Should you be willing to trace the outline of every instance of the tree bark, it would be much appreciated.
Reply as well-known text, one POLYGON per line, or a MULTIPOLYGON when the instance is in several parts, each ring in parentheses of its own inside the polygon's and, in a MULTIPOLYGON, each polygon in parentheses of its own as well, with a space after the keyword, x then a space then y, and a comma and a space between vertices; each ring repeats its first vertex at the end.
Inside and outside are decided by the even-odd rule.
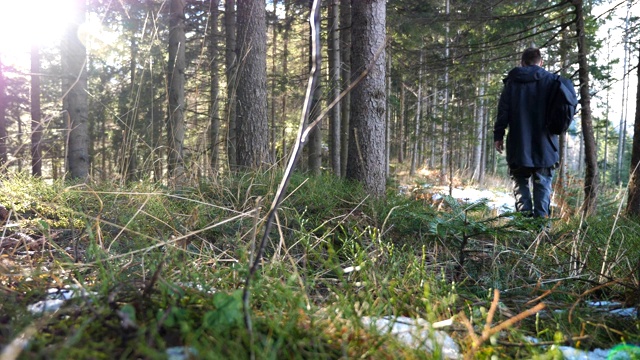
POLYGON ((405 131, 406 99, 406 90, 404 86, 404 79, 402 77, 400 87, 400 106, 398 118, 398 148, 398 163, 402 164, 404 161, 404 156, 406 139, 405 135, 405 131))
POLYGON ((270 130, 270 137, 269 141, 270 145, 270 158, 277 162, 276 146, 277 142, 277 129, 276 106, 277 85, 278 81, 277 75, 277 68, 279 63, 277 59, 277 52, 279 44, 278 41, 278 18, 277 14, 278 8, 278 0, 273 0, 273 10, 272 15, 273 20, 271 26, 272 39, 271 48, 271 78, 270 101, 270 119, 271 123, 270 130))
MULTIPOLYGON (((449 21, 446 22, 445 47, 445 56, 444 85, 444 105, 442 115, 442 149, 440 169, 440 177, 443 182, 446 178, 448 165, 450 161, 449 156, 449 137, 451 134, 449 127, 449 74, 450 38, 449 40, 450 25, 449 21)), ((445 11, 447 19, 450 13, 450 0, 446 0, 446 9, 445 11)))
MULTIPOLYGON (((320 174, 322 162, 322 121, 318 125, 313 128, 309 134, 308 151, 308 169, 311 174, 316 175, 320 174)), ((317 82, 315 87, 312 91, 311 100, 311 109, 309 121, 314 121, 320 113, 320 99, 321 87, 320 82, 317 82)), ((315 61, 315 66, 317 69, 321 69, 322 57, 320 50, 314 58, 312 48, 315 40, 311 38, 313 32, 310 30, 309 53, 309 69, 313 68, 315 61)), ((317 46, 320 47, 321 41, 319 36, 315 41, 317 42, 317 46)), ((313 5, 313 0, 309 0, 309 8, 311 9, 313 5)))
POLYGON ((6 92, 6 79, 4 75, 4 65, 0 59, 0 174, 6 172, 6 167, 8 158, 7 149, 7 134, 8 136, 7 127, 6 116, 7 104, 8 100, 6 92))
POLYGON ((237 144, 236 133, 236 107, 237 73, 236 24, 236 19, 235 0, 225 0, 225 14, 224 18, 225 32, 225 44, 226 42, 225 54, 227 98, 225 115, 227 122, 227 129, 226 144, 228 163, 231 170, 237 165, 236 152, 237 144))
POLYGON ((369 68, 368 73, 352 92, 352 100, 350 126, 349 156, 347 166, 347 178, 356 180, 361 182, 368 193, 374 196, 382 196, 385 192, 385 169, 384 156, 386 94, 385 93, 385 50, 386 0, 359 0, 352 3, 352 69, 359 73, 369 68))
POLYGON ((214 175, 218 174, 219 166, 219 152, 220 148, 219 139, 220 124, 219 103, 219 62, 218 58, 219 52, 218 40, 219 33, 218 29, 219 5, 219 0, 211 0, 209 11, 209 39, 208 43, 209 57, 210 88, 209 109, 210 124, 209 126, 210 166, 214 175))
POLYGON ((237 164, 242 167, 257 169, 269 163, 268 137, 267 100, 266 58, 266 5, 264 0, 243 0, 238 3, 237 15, 239 72, 238 72, 236 109, 237 113, 237 164))
POLYGON ((634 128, 634 133, 632 149, 632 154, 630 170, 629 191, 627 206, 626 211, 628 215, 636 217, 640 216, 640 134, 640 60, 637 68, 638 74, 638 81, 636 95, 636 110, 634 128))
POLYGON ((629 48, 629 20, 632 1, 629 0, 625 19, 623 41, 624 48, 623 61, 623 67, 622 90, 618 136, 618 156, 616 166, 616 171, 615 182, 617 186, 620 185, 625 152, 627 131, 626 132, 627 122, 626 113, 628 98, 627 89, 628 91, 628 79, 627 75, 629 48))
MULTIPOLYGON (((351 24, 352 20, 351 5, 351 0, 340 0, 340 40, 341 44, 340 49, 342 66, 341 68, 342 90, 347 89, 351 82, 351 24)), ((351 93, 347 93, 343 98, 341 104, 341 144, 340 148, 341 152, 341 176, 346 176, 346 171, 348 158, 349 144, 349 128, 351 101, 351 93)))
MULTIPOLYGON (((484 83, 480 83, 478 90, 478 100, 476 101, 475 122, 475 131, 473 157, 473 178, 477 183, 481 183, 484 175, 484 169, 482 165, 484 145, 483 139, 484 137, 484 130, 485 98, 484 100, 485 92, 484 83)), ((481 70, 481 77, 484 73, 484 61, 481 70)))
POLYGON ((168 143, 168 166, 170 181, 173 181, 175 185, 180 185, 184 179, 185 173, 183 151, 185 131, 184 120, 185 101, 184 96, 185 74, 186 59, 185 58, 185 49, 186 39, 184 29, 184 20, 185 0, 171 0, 169 21, 170 25, 169 32, 169 54, 168 65, 169 101, 167 129, 168 143))
POLYGON ((590 103, 591 101, 589 80, 588 53, 586 42, 585 23, 585 19, 582 0, 574 0, 573 4, 576 10, 576 28, 578 44, 579 77, 580 87, 581 121, 583 134, 585 161, 585 178, 584 187, 585 199, 581 209, 585 215, 593 215, 596 211, 596 207, 598 188, 598 171, 596 153, 596 147, 593 128, 590 103))
POLYGON ((422 85, 423 63, 424 50, 421 47, 420 53, 420 57, 418 73, 418 86, 416 106, 417 106, 416 111, 414 131, 412 138, 412 155, 410 171, 410 177, 415 175, 417 165, 419 161, 418 158, 418 149, 419 151, 418 143, 420 142, 421 136, 420 137, 421 127, 420 129, 422 114, 422 85))
POLYGON ((392 78, 391 80, 392 59, 390 55, 386 53, 387 57, 386 66, 387 66, 385 79, 386 93, 385 97, 386 101, 385 133, 385 177, 389 177, 390 173, 391 144, 392 141, 391 136, 392 131, 391 106, 390 102, 391 94, 391 90, 392 78))
POLYGON ((89 175, 89 142, 88 119, 87 92, 86 49, 78 34, 79 25, 85 22, 86 0, 74 0, 73 13, 66 29, 62 44, 62 54, 61 58, 63 75, 63 107, 65 116, 67 120, 68 132, 66 158, 67 169, 71 178, 75 179, 86 180, 89 175))
MULTIPOLYGON (((285 79, 288 75, 289 43, 290 38, 291 24, 293 18, 289 16, 291 3, 290 1, 285 1, 284 8, 284 15, 285 23, 283 35, 282 68, 282 73, 285 79)), ((287 150, 286 128, 287 124, 286 123, 288 111, 287 110, 287 100, 288 96, 287 91, 282 91, 281 100, 281 121, 280 119, 282 130, 282 146, 281 153, 283 158, 286 158, 287 150)))
MULTIPOLYGON (((566 133, 559 136, 559 167, 557 171, 556 191, 561 194, 564 192, 566 180, 567 158, 568 141, 567 143, 566 133)), ((561 36, 563 40, 559 47, 561 68, 565 69, 570 66, 568 56, 572 49, 569 37, 570 37, 569 29, 563 29, 561 36)), ((568 74, 562 74, 566 76, 568 74)))
MULTIPOLYGON (((339 28, 339 0, 330 0, 329 9, 329 17, 330 21, 329 28, 329 37, 328 56, 330 73, 329 74, 330 81, 329 87, 331 90, 331 101, 339 97, 340 93, 340 40, 338 26, 339 28)), ((340 140, 341 136, 341 112, 340 103, 338 103, 331 109, 329 121, 330 125, 329 150, 333 172, 336 176, 341 176, 341 144, 340 140)))
POLYGON ((40 83, 40 73, 41 69, 40 64, 40 50, 38 45, 32 45, 31 50, 31 91, 30 95, 31 103, 31 161, 32 175, 38 177, 42 177, 42 153, 41 149, 42 129, 42 119, 40 95, 41 90, 40 83))
POLYGON ((135 109, 138 105, 135 100, 136 75, 137 63, 137 47, 135 37, 132 30, 130 34, 130 51, 129 74, 129 89, 121 94, 121 110, 122 118, 126 120, 122 125, 121 131, 123 135, 122 144, 121 143, 122 159, 121 169, 122 178, 128 182, 132 182, 138 180, 137 171, 137 139, 136 128, 138 113, 135 109))
MULTIPOLYGON (((163 173, 164 169, 163 162, 164 157, 163 154, 164 143, 163 138, 163 134, 166 118, 164 113, 166 110, 164 101, 156 101, 156 92, 159 92, 153 87, 151 87, 149 92, 150 112, 148 116, 151 120, 152 130, 151 128, 152 156, 154 181, 159 182, 163 179, 163 173)), ((160 75, 160 74, 164 74, 164 69, 158 70, 154 70, 160 66, 153 62, 150 62, 149 67, 150 79, 159 79, 156 81, 162 81, 160 75)), ((157 45, 153 45, 151 48, 151 53, 153 57, 160 56, 161 51, 161 47, 157 45)))

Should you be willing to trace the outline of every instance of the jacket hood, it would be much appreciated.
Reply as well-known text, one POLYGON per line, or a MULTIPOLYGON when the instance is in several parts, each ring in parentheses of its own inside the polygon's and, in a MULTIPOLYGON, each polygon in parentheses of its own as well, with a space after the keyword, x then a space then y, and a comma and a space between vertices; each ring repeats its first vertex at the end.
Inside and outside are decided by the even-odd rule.
POLYGON ((522 83, 538 81, 539 79, 543 78, 546 72, 544 69, 536 65, 516 67, 509 72, 506 80, 511 80, 522 83))

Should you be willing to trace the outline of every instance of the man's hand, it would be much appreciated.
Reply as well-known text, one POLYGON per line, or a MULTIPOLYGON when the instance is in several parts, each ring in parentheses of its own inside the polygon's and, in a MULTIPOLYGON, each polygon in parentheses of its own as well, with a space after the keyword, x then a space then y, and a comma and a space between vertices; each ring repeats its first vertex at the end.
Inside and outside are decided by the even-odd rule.
POLYGON ((499 141, 495 141, 494 144, 495 148, 499 154, 502 154, 504 148, 503 144, 503 140, 497 140, 499 141))

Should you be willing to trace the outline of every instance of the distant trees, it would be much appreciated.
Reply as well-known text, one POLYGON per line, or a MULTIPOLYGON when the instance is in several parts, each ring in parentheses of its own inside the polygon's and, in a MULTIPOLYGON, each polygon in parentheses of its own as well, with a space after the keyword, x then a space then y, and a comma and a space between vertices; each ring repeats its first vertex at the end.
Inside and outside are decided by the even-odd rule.
MULTIPOLYGON (((159 181, 259 168, 290 156, 309 70, 308 1, 221 0, 191 1, 184 0, 111 2, 106 0, 76 0, 77 14, 61 48, 45 46, 40 51, 41 69, 32 68, 32 101, 27 94, 29 69, 12 72, 5 67, 4 96, 5 135, 0 125, 0 161, 15 170, 31 154, 32 172, 46 178, 62 175, 60 162, 65 159, 69 177, 104 179, 115 178, 122 182, 150 178, 159 181), (98 34, 81 43, 77 36, 78 23, 98 16, 113 38, 104 42, 98 34), (20 117, 32 109, 31 127, 20 117), (32 152, 25 150, 30 127, 32 152), (42 92, 36 97, 39 79, 42 92)), ((300 161, 301 170, 316 173, 327 171, 362 182, 372 194, 383 194, 390 159, 401 162, 411 158, 414 170, 426 169, 447 179, 456 174, 482 182, 486 173, 505 174, 504 158, 496 155, 487 139, 494 113, 503 74, 516 63, 523 46, 536 45, 544 48, 551 71, 561 72, 581 82, 581 90, 587 91, 582 70, 592 67, 593 31, 599 26, 588 14, 590 7, 577 0, 552 4, 541 2, 500 2, 486 6, 478 2, 391 0, 382 3, 374 1, 331 0, 323 10, 322 75, 314 97, 314 114, 321 114, 334 99, 342 97, 310 139, 306 161, 300 161), (584 32, 580 28, 576 9, 582 9, 584 32), (567 35, 578 32, 578 38, 567 35)), ((570 149, 576 138, 568 136, 565 163, 586 165, 566 168, 577 173, 586 168, 586 188, 597 191, 598 159, 592 155, 604 143, 620 143, 611 129, 594 139, 587 96, 583 96, 583 119, 576 130, 586 139, 570 149)), ((592 82, 601 87, 596 68, 592 82)), ((586 192, 588 201, 598 197, 586 192)))

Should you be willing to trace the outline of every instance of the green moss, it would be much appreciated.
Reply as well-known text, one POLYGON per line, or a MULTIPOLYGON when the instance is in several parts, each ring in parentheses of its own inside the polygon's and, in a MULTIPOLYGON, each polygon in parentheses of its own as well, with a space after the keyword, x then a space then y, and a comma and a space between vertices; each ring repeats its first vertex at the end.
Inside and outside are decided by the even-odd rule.
MULTIPOLYGON (((587 331, 592 337, 582 345, 607 347, 621 341, 638 342, 637 320, 619 321, 583 305, 586 299, 637 301, 632 274, 640 249, 639 223, 617 215, 616 206, 606 205, 599 217, 554 222, 550 232, 540 235, 540 224, 516 215, 492 216, 482 202, 464 205, 450 198, 438 211, 423 201, 398 195, 394 189, 383 199, 367 198, 358 185, 329 175, 314 177, 295 174, 267 242, 264 261, 252 284, 250 300, 253 335, 245 327, 241 295, 254 244, 252 215, 259 197, 263 199, 255 238, 259 239, 264 228, 263 220, 278 186, 278 174, 243 174, 173 192, 156 184, 141 182, 120 189, 109 183, 85 185, 43 182, 19 175, 1 182, 0 202, 15 212, 19 227, 6 228, 8 235, 16 231, 44 237, 52 246, 30 254, 20 247, 1 254, 0 291, 8 301, 0 303, 0 343, 7 344, 33 323, 40 327, 21 358, 165 358, 168 347, 183 346, 204 358, 247 358, 252 350, 257 358, 428 358, 428 354, 407 347, 390 336, 369 331, 359 326, 361 316, 410 316, 434 322, 466 315, 479 330, 485 327, 495 288, 501 289, 500 306, 492 319, 493 326, 533 306, 527 302, 540 296, 554 312, 526 318, 500 336, 500 341, 525 342, 528 335, 563 344, 587 331), (47 288, 79 284, 93 293, 89 296, 68 301, 58 313, 41 317, 26 313, 26 306, 45 298, 47 288), (611 282, 594 289, 604 262, 611 282)), ((508 347, 494 341, 483 344, 476 354, 477 358, 554 356, 537 346, 508 347)), ((465 331, 446 328, 462 345, 465 353, 470 351, 465 331)))

